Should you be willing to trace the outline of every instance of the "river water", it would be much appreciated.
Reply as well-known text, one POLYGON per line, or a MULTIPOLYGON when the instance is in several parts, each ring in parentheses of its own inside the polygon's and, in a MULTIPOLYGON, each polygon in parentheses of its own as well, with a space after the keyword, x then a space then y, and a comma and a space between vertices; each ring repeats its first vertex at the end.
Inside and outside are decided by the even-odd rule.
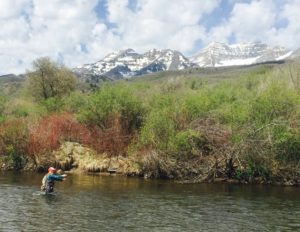
POLYGON ((66 181, 57 183, 55 189, 56 195, 48 196, 38 195, 40 184, 43 175, 35 173, 22 173, 0 172, 0 231, 134 231, 257 231, 300 231, 300 188, 294 187, 255 186, 220 184, 196 184, 188 185, 178 184, 168 181, 146 180, 135 178, 89 175, 69 175, 66 181))

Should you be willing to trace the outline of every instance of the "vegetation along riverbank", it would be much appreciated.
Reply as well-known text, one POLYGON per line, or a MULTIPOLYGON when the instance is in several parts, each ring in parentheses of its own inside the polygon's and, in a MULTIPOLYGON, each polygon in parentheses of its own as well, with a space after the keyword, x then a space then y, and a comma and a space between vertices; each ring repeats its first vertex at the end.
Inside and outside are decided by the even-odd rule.
POLYGON ((300 67, 297 63, 275 64, 264 64, 246 67, 198 69, 153 74, 131 79, 112 82, 104 80, 97 85, 78 81, 70 70, 44 57, 35 61, 33 68, 23 79, 0 79, 0 169, 42 170, 52 164, 67 170, 75 170, 95 172, 114 172, 126 175, 134 175, 149 178, 167 178, 185 182, 235 181, 245 183, 262 183, 300 185, 300 67))

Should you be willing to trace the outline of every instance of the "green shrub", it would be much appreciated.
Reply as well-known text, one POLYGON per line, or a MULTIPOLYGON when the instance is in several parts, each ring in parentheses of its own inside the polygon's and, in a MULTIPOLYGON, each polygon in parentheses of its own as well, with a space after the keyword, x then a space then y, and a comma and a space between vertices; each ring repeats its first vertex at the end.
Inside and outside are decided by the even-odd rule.
POLYGON ((200 117, 206 117, 210 116, 216 112, 220 109, 224 108, 224 106, 231 106, 231 104, 235 104, 245 94, 239 91, 241 90, 236 90, 231 83, 223 82, 211 88, 203 88, 195 94, 188 94, 185 98, 185 105, 191 120, 200 117))
POLYGON ((191 158, 201 155, 208 155, 211 150, 211 148, 207 139, 202 135, 199 132, 191 130, 185 130, 183 131, 179 131, 174 137, 172 141, 172 146, 171 153, 172 153, 178 156, 178 158, 184 158, 182 159, 191 158))
POLYGON ((294 163, 296 164, 300 162, 300 131, 298 130, 294 132, 287 132, 283 134, 282 135, 276 142, 275 145, 277 156, 276 158, 281 161, 294 163))
POLYGON ((177 79, 171 78, 173 79, 169 79, 167 82, 163 83, 162 83, 161 87, 161 91, 164 93, 168 93, 177 92, 183 87, 182 82, 178 79, 177 79))
POLYGON ((205 86, 205 81, 202 80, 202 79, 196 78, 198 79, 190 79, 186 80, 185 85, 192 90, 198 90, 205 86))
POLYGON ((282 117, 289 117, 291 113, 293 113, 296 109, 296 107, 299 103, 299 96, 296 95, 295 92, 288 88, 286 84, 282 82, 274 82, 268 85, 267 85, 266 89, 262 91, 258 97, 252 100, 250 112, 250 119, 255 121, 259 124, 264 124, 272 122, 274 119, 282 117))
POLYGON ((3 122, 5 118, 4 113, 5 107, 7 100, 7 98, 3 96, 0 95, 0 123, 2 120, 3 122))
POLYGON ((80 113, 80 110, 86 106, 87 102, 87 95, 83 94, 79 92, 72 92, 68 97, 64 99, 64 107, 66 111, 73 113, 80 113))
POLYGON ((249 104, 246 102, 241 101, 237 101, 233 103, 226 103, 219 107, 214 113, 214 117, 218 119, 222 124, 228 124, 236 128, 246 123, 248 119, 249 115, 249 104))
POLYGON ((11 167, 14 169, 18 170, 24 167, 26 161, 25 158, 25 154, 20 153, 13 145, 9 145, 8 144, 6 153, 7 151, 6 157, 2 160, 9 166, 7 167, 11 167))
POLYGON ((15 108, 12 112, 12 113, 15 117, 20 118, 29 116, 29 113, 27 108, 22 106, 21 106, 17 108, 15 108))
POLYGON ((250 163, 246 169, 242 170, 238 169, 239 170, 236 170, 235 176, 238 180, 242 181, 253 182, 254 180, 254 178, 259 177, 263 178, 264 181, 269 181, 271 177, 271 172, 265 167, 257 164, 251 163, 250 163))
POLYGON ((0 95, 0 115, 2 115, 5 109, 5 105, 7 101, 7 98, 3 96, 0 95))
POLYGON ((209 112, 212 108, 212 104, 207 90, 202 90, 204 91, 201 91, 195 95, 189 95, 183 100, 185 100, 185 104, 184 102, 186 109, 187 109, 190 120, 201 117, 205 117, 210 114, 209 113, 209 112))
POLYGON ((240 153, 239 162, 239 166, 236 171, 236 178, 242 180, 246 181, 251 182, 258 177, 263 178, 264 181, 269 181, 272 176, 272 171, 275 164, 275 156, 274 152, 273 147, 268 141, 263 140, 264 137, 259 137, 259 134, 256 138, 248 140, 243 140, 240 147, 238 152, 240 153))
POLYGON ((165 150, 163 151, 168 150, 173 138, 175 134, 175 130, 176 126, 174 122, 166 111, 151 111, 145 121, 145 122, 141 130, 140 137, 140 141, 141 145, 148 146, 149 146, 156 149, 165 150))
POLYGON ((87 103, 85 107, 83 107, 80 113, 80 119, 84 122, 89 125, 96 125, 103 129, 107 128, 108 126, 112 126, 107 122, 111 122, 111 120, 119 118, 123 129, 131 132, 140 127, 142 122, 145 110, 140 100, 132 94, 129 88, 122 84, 117 84, 115 85, 104 85, 97 91, 90 96, 87 103))
POLYGON ((48 113, 55 112, 59 112, 63 111, 64 107, 63 99, 55 97, 50 97, 45 100, 41 101, 40 104, 48 113))
POLYGON ((30 120, 31 121, 33 121, 40 116, 46 113, 46 109, 39 104, 31 101, 30 99, 22 98, 15 98, 10 100, 6 107, 5 114, 5 115, 7 119, 18 118, 26 118, 30 120))
POLYGON ((25 122, 21 120, 10 120, 0 124, 0 155, 2 155, 2 160, 10 167, 8 168, 18 169, 22 168, 25 163, 25 159, 27 150, 28 134, 27 126, 25 122))

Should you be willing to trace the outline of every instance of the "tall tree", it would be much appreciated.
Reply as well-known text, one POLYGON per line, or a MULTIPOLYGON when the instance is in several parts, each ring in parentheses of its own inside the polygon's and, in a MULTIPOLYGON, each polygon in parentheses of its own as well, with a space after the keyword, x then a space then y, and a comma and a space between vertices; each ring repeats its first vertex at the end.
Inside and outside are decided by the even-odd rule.
POLYGON ((34 70, 27 73, 28 83, 28 87, 31 94, 38 100, 45 100, 52 97, 61 97, 68 94, 75 89, 76 85, 76 79, 72 72, 67 68, 63 65, 61 65, 52 61, 48 57, 44 57, 38 59, 33 62, 33 66, 34 70))

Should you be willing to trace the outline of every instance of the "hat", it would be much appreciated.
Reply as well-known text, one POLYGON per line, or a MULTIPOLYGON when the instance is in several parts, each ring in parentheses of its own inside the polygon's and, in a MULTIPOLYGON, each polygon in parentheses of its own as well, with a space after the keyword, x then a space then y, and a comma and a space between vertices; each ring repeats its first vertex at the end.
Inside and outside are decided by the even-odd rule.
POLYGON ((56 172, 56 169, 53 167, 49 167, 48 170, 48 172, 56 172))

